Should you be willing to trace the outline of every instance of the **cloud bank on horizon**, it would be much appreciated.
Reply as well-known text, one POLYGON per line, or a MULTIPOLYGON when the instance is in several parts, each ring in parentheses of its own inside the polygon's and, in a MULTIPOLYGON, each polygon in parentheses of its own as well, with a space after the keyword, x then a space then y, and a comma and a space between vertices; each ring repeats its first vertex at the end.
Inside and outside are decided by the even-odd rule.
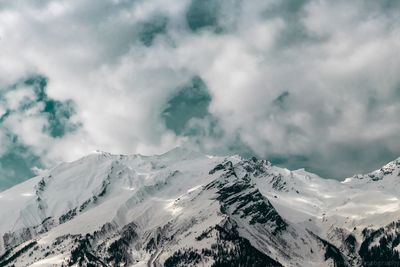
POLYGON ((138 0, 68 1, 64 0, 10 1, 0 0, 0 190, 30 177, 36 168, 48 167, 57 162, 73 160, 96 149, 117 153, 160 153, 182 144, 213 154, 237 153, 246 156, 254 154, 290 168, 304 167, 323 176, 341 178, 376 168, 400 155, 400 24, 400 2, 395 0, 376 1, 372 0, 338 1, 316 0, 258 0, 250 1, 228 0, 138 0))

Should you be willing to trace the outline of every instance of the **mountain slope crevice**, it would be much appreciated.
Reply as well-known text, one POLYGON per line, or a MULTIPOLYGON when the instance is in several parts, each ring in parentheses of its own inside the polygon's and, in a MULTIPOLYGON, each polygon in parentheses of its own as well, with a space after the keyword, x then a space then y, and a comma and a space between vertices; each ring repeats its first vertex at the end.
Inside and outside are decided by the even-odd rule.
POLYGON ((238 156, 220 157, 204 155, 181 147, 162 155, 152 156, 132 155, 128 156, 97 152, 71 163, 64 163, 6 191, 0 193, 0 235, 0 266, 184 266, 311 266, 370 266, 375 264, 396 266, 400 260, 400 178, 400 158, 369 174, 353 176, 341 182, 322 178, 303 169, 292 171, 274 166, 267 161, 254 158, 244 160, 238 156))

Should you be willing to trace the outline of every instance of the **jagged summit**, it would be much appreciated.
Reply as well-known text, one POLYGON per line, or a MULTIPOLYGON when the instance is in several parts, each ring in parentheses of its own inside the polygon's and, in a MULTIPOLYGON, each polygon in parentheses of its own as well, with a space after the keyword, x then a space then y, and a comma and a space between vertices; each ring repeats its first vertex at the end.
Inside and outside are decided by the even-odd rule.
POLYGON ((0 193, 0 219, 0 266, 189 266, 266 266, 360 266, 369 264, 371 259, 398 260, 400 234, 400 203, 398 199, 400 195, 400 160, 396 160, 367 175, 348 178, 343 182, 325 179, 301 169, 293 171, 278 167, 265 160, 245 159, 238 156, 218 157, 205 155, 186 148, 178 147, 164 154, 152 156, 130 155, 115 155, 104 152, 96 152, 73 162, 61 164, 27 181, 0 193))

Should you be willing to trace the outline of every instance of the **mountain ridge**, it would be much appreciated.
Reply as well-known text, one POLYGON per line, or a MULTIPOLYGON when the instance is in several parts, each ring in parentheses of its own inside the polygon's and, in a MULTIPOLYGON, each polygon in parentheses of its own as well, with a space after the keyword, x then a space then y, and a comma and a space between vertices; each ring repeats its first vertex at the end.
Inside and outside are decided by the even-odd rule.
POLYGON ((164 154, 153 156, 131 155, 115 155, 105 152, 96 152, 73 162, 60 164, 49 170, 43 171, 40 175, 0 193, 0 216, 7 219, 0 221, 0 266, 189 266, 224 266, 228 264, 235 266, 364 266, 373 262, 397 264, 400 238, 400 205, 398 199, 400 195, 400 157, 380 169, 365 175, 356 175, 341 182, 335 180, 325 179, 301 169, 293 171, 275 166, 266 160, 244 159, 238 156, 219 157, 206 155, 183 148, 177 148, 164 154))

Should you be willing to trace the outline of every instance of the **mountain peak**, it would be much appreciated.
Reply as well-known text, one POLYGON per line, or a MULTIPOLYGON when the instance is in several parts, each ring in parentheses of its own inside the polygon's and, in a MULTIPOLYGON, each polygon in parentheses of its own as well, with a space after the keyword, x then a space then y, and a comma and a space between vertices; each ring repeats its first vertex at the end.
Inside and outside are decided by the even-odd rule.
MULTIPOLYGON (((316 266, 362 266, 370 263, 372 241, 383 246, 377 237, 394 238, 393 232, 400 238, 400 225, 392 224, 400 219, 400 186, 397 172, 400 164, 399 160, 393 161, 375 172, 373 177, 383 175, 381 179, 374 181, 369 175, 343 182, 325 179, 301 169, 292 171, 274 166, 269 161, 254 159, 243 159, 238 156, 220 157, 208 156, 184 147, 179 147, 161 155, 149 156, 131 155, 115 155, 100 151, 70 163, 64 163, 6 191, 0 193, 0 216, 8 219, 0 221, 0 266, 12 265, 19 266, 54 264, 58 265, 101 266, 128 265, 132 266, 155 265, 173 266, 200 265, 209 266, 221 264, 242 265, 246 262, 262 262, 274 266, 309 266, 310 260, 316 266)), ((387 258, 394 259, 396 248, 381 248, 387 258)))

